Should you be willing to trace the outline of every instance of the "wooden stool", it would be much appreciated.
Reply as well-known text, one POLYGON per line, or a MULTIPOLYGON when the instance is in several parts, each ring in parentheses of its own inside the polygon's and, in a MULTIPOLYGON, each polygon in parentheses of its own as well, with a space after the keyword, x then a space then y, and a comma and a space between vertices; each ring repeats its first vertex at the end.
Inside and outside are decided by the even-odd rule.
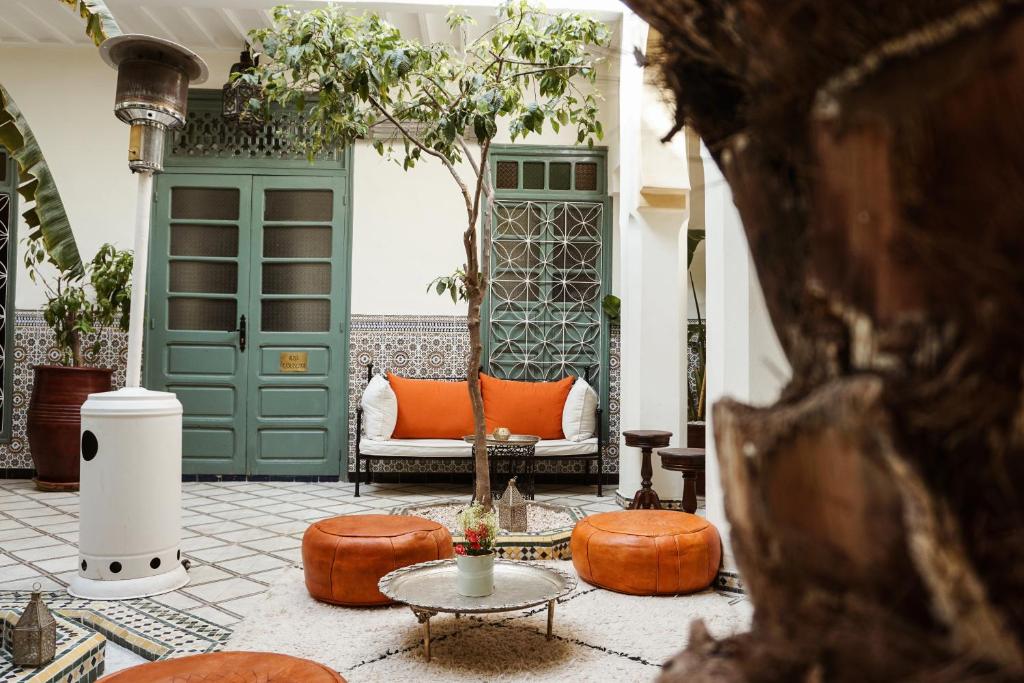
POLYGON ((642 455, 641 478, 642 476, 641 488, 636 493, 628 509, 661 509, 660 500, 652 486, 653 469, 651 459, 651 450, 668 446, 672 433, 667 431, 653 430, 631 430, 623 432, 626 447, 636 447, 641 449, 642 455))
POLYGON ((705 470, 705 448, 665 448, 658 451, 661 461, 661 467, 666 470, 682 472, 683 482, 683 494, 682 505, 683 511, 692 514, 697 510, 697 476, 705 470))

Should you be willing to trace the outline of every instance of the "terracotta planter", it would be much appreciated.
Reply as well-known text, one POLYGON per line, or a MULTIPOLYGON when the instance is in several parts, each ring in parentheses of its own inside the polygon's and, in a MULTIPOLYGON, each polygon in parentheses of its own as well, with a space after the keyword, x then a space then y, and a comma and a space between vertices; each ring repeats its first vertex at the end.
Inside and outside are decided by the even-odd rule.
POLYGON ((80 409, 89 394, 110 391, 112 370, 100 368, 35 365, 34 370, 34 386, 27 414, 27 436, 36 473, 35 484, 41 490, 78 491, 80 448, 80 409))

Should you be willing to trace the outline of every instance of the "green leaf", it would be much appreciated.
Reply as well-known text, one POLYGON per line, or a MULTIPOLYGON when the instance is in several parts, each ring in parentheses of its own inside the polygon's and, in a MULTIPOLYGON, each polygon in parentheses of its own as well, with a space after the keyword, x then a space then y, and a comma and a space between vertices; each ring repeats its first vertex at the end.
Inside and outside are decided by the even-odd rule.
POLYGON ((7 91, 0 85, 0 129, 12 126, 17 129, 22 143, 20 147, 12 148, 8 147, 8 151, 17 162, 22 183, 17 190, 26 200, 34 203, 23 214, 29 227, 39 227, 39 234, 48 254, 60 270, 79 276, 83 273, 84 269, 65 209, 51 173, 40 148, 26 121, 7 91))
POLYGON ((613 321, 617 321, 619 319, 621 310, 621 299, 615 295, 609 294, 602 299, 602 309, 608 318, 613 321))

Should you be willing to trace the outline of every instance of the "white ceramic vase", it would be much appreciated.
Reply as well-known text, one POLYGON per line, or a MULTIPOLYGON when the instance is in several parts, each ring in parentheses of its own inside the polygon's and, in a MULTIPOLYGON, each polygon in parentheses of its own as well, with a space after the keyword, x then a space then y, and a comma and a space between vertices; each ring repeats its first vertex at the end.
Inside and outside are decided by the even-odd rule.
POLYGON ((468 597, 480 597, 490 595, 494 590, 494 552, 486 555, 456 555, 457 571, 456 589, 459 594, 468 597))

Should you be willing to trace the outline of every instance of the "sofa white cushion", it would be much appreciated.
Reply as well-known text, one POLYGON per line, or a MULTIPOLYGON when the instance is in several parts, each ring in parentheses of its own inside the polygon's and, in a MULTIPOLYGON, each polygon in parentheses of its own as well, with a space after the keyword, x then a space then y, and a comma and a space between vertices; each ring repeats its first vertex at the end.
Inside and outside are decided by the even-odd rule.
POLYGON ((595 412, 598 400, 597 392, 582 378, 578 378, 570 390, 563 409, 562 424, 563 433, 566 440, 580 442, 594 437, 596 429, 596 417, 595 412))
POLYGON ((370 381, 362 396, 361 405, 363 412, 362 424, 363 436, 369 439, 382 440, 390 439, 394 431, 398 415, 398 404, 397 397, 386 377, 376 374, 370 381))
MULTIPOLYGON (((365 438, 360 443, 360 452, 364 455, 383 457, 422 458, 436 457, 443 458, 470 458, 472 454, 472 445, 462 440, 446 439, 394 439, 380 440, 365 438)), ((535 445, 535 454, 538 458, 556 456, 590 455, 597 453, 598 443, 596 437, 578 442, 564 439, 554 440, 542 440, 535 445)))

